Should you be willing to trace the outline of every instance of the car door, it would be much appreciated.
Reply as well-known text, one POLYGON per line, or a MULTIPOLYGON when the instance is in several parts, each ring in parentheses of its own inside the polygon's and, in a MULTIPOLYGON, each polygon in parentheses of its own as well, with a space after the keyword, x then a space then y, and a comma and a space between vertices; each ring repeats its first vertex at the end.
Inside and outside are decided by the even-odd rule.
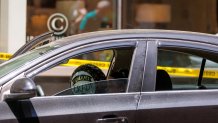
MULTIPOLYGON (((135 115, 137 106, 139 99, 141 85, 142 81, 144 60, 145 58, 146 42, 137 40, 126 40, 122 39, 124 40, 119 40, 103 42, 99 42, 95 44, 88 44, 87 46, 83 46, 79 47, 74 51, 72 56, 86 52, 95 51, 99 49, 103 49, 125 47, 134 47, 134 52, 132 58, 130 73, 129 74, 127 87, 125 92, 121 93, 106 93, 98 94, 76 95, 49 96, 41 97, 36 97, 31 99, 15 101, 6 101, 0 103, 0 112, 1 110, 0 122, 4 123, 5 122, 17 122, 21 123, 25 122, 44 123, 50 122, 54 123, 67 122, 81 123, 85 122, 94 123, 104 123, 108 122, 115 123, 129 122, 131 123, 135 122, 135 115)), ((48 67, 58 63, 63 60, 65 61, 65 57, 69 57, 69 51, 66 55, 60 54, 64 58, 51 59, 51 61, 48 60, 47 65, 48 67)), ((37 71, 44 71, 41 69, 49 69, 44 67, 40 67, 36 68, 32 68, 33 70, 26 71, 26 76, 31 78, 35 75, 37 71)))
POLYGON ((212 67, 207 71, 206 66, 204 60, 208 59, 207 60, 206 64, 211 65, 210 60, 216 60, 217 53, 217 46, 185 40, 160 39, 148 42, 148 50, 147 54, 142 92, 137 112, 137 123, 160 123, 158 122, 167 123, 209 123, 207 122, 214 123, 218 122, 218 117, 217 119, 218 112, 217 108, 218 102, 217 97, 218 91, 216 83, 217 79, 216 75, 217 69, 216 67, 212 67), (161 56, 165 54, 164 58, 161 56), (202 58, 200 61, 197 59, 202 58))

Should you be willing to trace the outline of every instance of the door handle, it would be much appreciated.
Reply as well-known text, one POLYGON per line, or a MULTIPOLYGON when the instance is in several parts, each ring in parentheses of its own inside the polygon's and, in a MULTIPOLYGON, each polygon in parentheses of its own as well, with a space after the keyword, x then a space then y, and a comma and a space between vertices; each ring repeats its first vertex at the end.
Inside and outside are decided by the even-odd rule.
POLYGON ((128 118, 126 117, 115 117, 113 118, 107 118, 97 119, 97 123, 128 123, 128 118))

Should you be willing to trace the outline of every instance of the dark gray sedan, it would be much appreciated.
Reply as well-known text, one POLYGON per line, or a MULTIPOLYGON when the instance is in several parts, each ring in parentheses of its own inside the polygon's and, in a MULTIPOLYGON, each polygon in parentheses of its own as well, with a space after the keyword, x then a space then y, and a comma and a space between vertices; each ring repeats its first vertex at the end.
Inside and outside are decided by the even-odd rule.
POLYGON ((151 30, 118 30, 116 31, 107 31, 88 33, 65 38, 59 40, 38 48, 16 57, 0 65, 0 123, 124 123, 181 123, 218 123, 218 67, 218 37, 207 34, 173 31, 151 30), (77 66, 72 66, 62 65, 73 59, 82 60, 90 63, 77 66), (109 63, 109 68, 105 67, 105 62, 109 63))

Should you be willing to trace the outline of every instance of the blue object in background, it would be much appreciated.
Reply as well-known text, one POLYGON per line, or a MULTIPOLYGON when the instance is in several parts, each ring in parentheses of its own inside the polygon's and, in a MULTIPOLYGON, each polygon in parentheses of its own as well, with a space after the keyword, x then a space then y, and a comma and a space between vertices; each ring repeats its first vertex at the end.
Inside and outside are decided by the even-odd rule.
POLYGON ((87 13, 82 20, 79 27, 80 30, 84 30, 86 26, 87 22, 89 19, 97 16, 97 14, 96 10, 94 10, 92 11, 87 13))

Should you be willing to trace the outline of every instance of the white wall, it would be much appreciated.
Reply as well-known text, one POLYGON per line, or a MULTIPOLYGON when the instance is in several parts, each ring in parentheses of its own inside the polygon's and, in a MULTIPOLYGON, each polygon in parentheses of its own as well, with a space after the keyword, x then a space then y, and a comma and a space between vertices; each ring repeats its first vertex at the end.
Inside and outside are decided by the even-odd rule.
POLYGON ((25 0, 0 0, 0 52, 4 52, 13 53, 17 51, 21 46, 25 44, 26 40, 26 13, 27 1, 25 0))
POLYGON ((0 52, 7 52, 8 42, 7 44, 8 36, 8 11, 9 13, 8 9, 8 5, 9 1, 7 0, 0 0, 1 5, 0 8, 0 52))

